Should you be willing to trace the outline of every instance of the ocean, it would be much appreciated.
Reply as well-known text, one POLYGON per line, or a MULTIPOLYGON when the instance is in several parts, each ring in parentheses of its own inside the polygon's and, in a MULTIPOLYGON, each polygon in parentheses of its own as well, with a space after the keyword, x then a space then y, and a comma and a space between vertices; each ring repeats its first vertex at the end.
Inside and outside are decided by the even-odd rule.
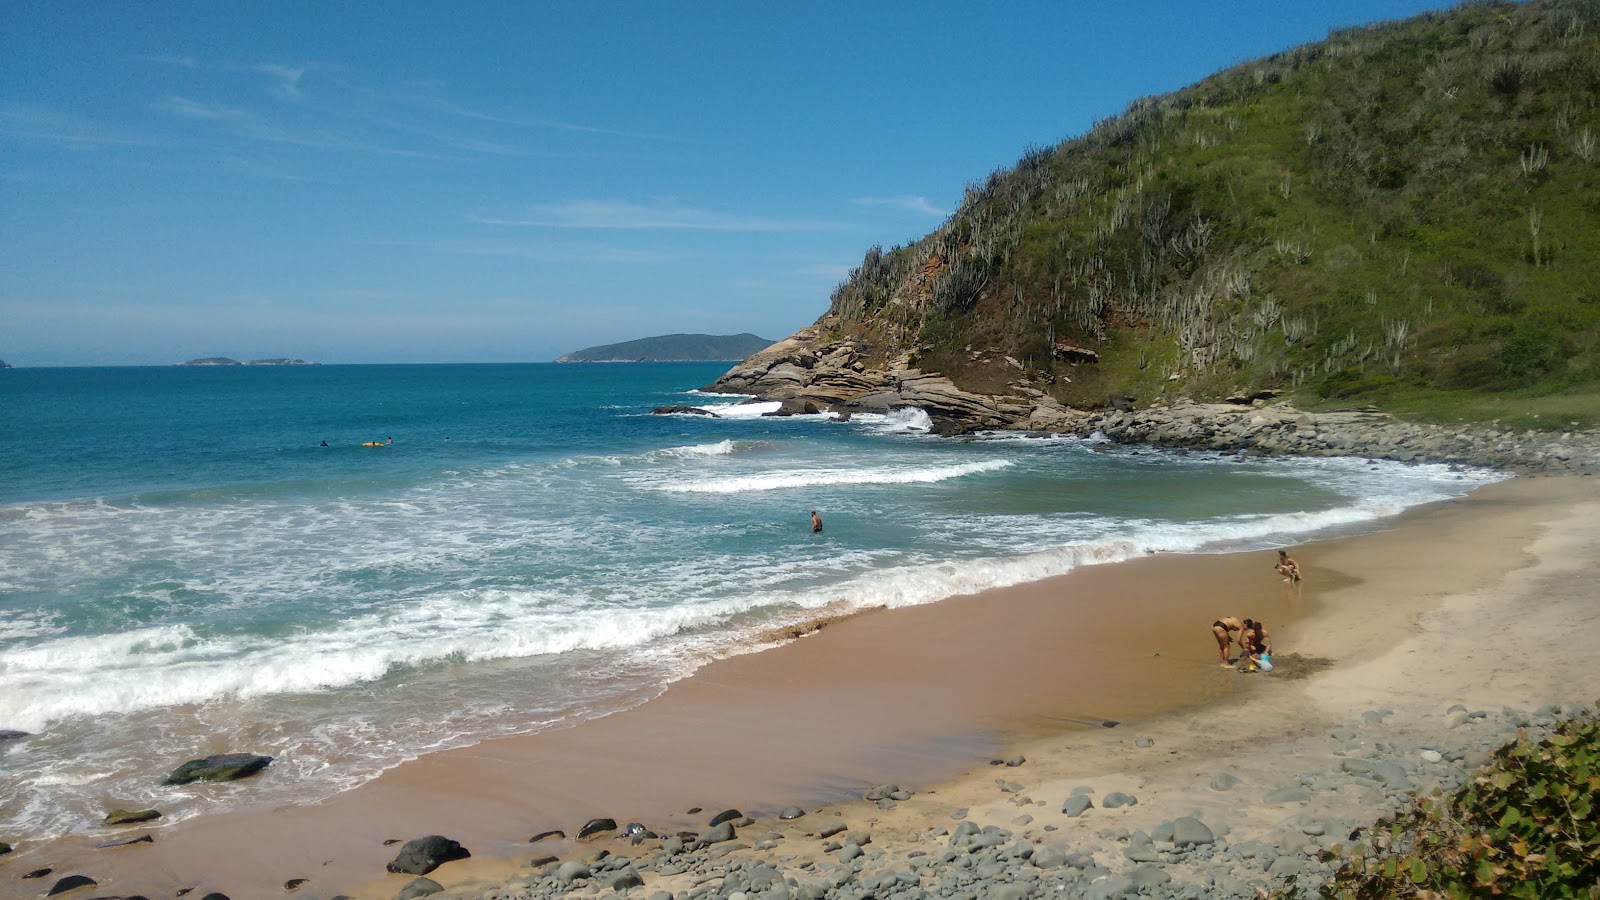
POLYGON ((1287 546, 1308 538, 1375 528, 1408 507, 1458 496, 1503 476, 1493 472, 1353 459, 1271 459, 1096 445, 1098 441, 999 434, 956 440, 929 436, 926 415, 763 418, 775 405, 698 392, 726 363, 20 369, 0 373, 0 728, 30 733, 0 745, 0 833, 37 839, 91 829, 111 806, 160 808, 168 822, 222 805, 312 803, 362 783, 406 759, 499 736, 562 727, 640 704, 717 656, 761 650, 777 628, 862 609, 920 604, 1155 552, 1199 553, 1287 546), (164 773, 189 759, 224 751, 274 755, 271 790, 161 786, 164 773), (649 415, 654 406, 698 405, 719 415, 649 415), (811 533, 812 509, 826 527, 811 533))

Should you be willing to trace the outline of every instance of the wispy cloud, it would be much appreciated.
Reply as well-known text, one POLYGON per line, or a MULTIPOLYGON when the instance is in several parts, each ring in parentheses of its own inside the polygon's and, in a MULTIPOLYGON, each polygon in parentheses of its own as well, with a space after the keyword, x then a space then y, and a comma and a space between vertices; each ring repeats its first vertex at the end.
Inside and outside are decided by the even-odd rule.
POLYGON ((580 201, 567 203, 532 204, 516 215, 502 216, 481 215, 472 217, 473 221, 487 225, 565 229, 692 230, 757 232, 827 231, 843 227, 838 223, 814 220, 756 217, 683 206, 669 203, 643 204, 621 201, 580 201))
POLYGON ((919 195, 899 195, 895 196, 871 196, 855 198, 852 202, 857 205, 864 206, 891 206, 922 214, 937 216, 948 216, 951 212, 937 207, 926 198, 919 195))
POLYGON ((549 118, 489 113, 467 107, 441 96, 433 85, 421 85, 412 98, 417 104, 438 112, 461 118, 504 125, 540 128, 590 134, 662 141, 681 141, 685 138, 668 135, 572 122, 549 118))
POLYGON ((180 118, 225 123, 237 135, 254 140, 316 149, 348 151, 417 158, 438 159, 438 154, 354 138, 327 129, 307 130, 287 128, 273 123, 257 113, 223 104, 198 101, 179 96, 169 96, 154 102, 154 108, 180 118))
POLYGON ((168 96, 156 101, 153 105, 156 109, 178 117, 188 119, 239 122, 256 121, 256 117, 244 110, 218 103, 201 102, 178 96, 168 96))
POLYGON ((308 66, 290 66, 274 64, 260 64, 252 67, 254 71, 269 76, 272 81, 271 91, 276 96, 287 101, 297 102, 301 99, 300 82, 308 70, 308 66))
POLYGON ((61 111, 40 107, 9 104, 0 104, 0 137, 57 144, 77 149, 99 145, 154 146, 161 143, 151 137, 107 126, 61 111))

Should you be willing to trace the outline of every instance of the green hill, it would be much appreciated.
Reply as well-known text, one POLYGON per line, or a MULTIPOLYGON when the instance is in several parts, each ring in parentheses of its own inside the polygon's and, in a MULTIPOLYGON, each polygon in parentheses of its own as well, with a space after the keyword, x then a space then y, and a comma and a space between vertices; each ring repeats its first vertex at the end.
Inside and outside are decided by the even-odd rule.
POLYGON ((1600 4, 1593 0, 1536 0, 1527 4, 1486 3, 1333 33, 1328 39, 1232 68, 1170 95, 1135 100, 1124 113, 1054 147, 1029 148, 1016 165, 970 185, 959 208, 940 228, 910 246, 870 250, 814 328, 820 341, 850 339, 880 367, 895 363, 944 372, 964 389, 1002 394, 1020 362, 1028 379, 1071 407, 1101 407, 1114 392, 1144 403, 1183 395, 1203 399, 1279 388, 1303 406, 1374 405, 1425 418, 1506 418, 1532 425, 1600 422, 1600 4))
POLYGON ((625 342, 587 348, 556 358, 557 363, 588 362, 682 361, 724 361, 741 359, 769 346, 774 342, 748 333, 728 336, 696 334, 676 334, 644 338, 625 342))

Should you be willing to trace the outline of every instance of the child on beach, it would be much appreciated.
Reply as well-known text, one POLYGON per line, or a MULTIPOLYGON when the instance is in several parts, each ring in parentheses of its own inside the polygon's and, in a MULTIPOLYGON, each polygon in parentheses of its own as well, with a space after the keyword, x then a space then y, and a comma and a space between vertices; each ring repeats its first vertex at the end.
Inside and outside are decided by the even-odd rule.
POLYGON ((1299 582, 1301 578, 1298 563, 1292 558, 1288 556, 1286 551, 1279 549, 1278 554, 1278 559, 1275 569, 1283 577, 1284 582, 1299 582))

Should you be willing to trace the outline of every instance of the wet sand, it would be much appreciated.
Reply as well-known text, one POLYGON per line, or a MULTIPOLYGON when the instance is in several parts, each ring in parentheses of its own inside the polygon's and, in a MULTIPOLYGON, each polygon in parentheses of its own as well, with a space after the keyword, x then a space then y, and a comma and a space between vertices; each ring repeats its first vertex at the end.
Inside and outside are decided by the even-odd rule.
MULTIPOLYGON (((392 897, 406 879, 382 874, 397 848, 382 841, 442 833, 469 846, 476 858, 447 866, 431 875, 449 888, 494 884, 535 852, 569 853, 565 841, 528 846, 528 836, 554 828, 572 833, 591 816, 642 821, 658 831, 704 828, 706 816, 726 806, 767 817, 786 804, 815 808, 857 796, 867 784, 891 782, 918 787, 920 801, 956 806, 964 796, 989 797, 994 790, 988 759, 1023 750, 1042 773, 1080 769, 1144 733, 1204 735, 1217 709, 1308 688, 1290 679, 1243 675, 1219 668, 1208 624, 1222 614, 1266 619, 1279 649, 1353 665, 1382 657, 1412 635, 1417 618, 1450 596, 1496 581, 1530 560, 1525 547, 1574 503, 1594 495, 1593 484, 1575 479, 1522 479, 1408 514, 1381 533, 1305 545, 1295 551, 1308 575, 1299 587, 1286 586, 1272 573, 1273 554, 1156 556, 927 606, 855 616, 775 649, 717 661, 643 706, 567 730, 500 740, 420 758, 321 805, 205 816, 151 831, 155 844, 96 851, 86 848, 108 834, 80 836, 20 851, 2 865, 9 873, 52 864, 59 874, 82 872, 102 882, 98 892, 170 897, 182 888, 225 892, 235 900, 282 895, 284 881, 307 877, 297 897, 392 897), (1085 723, 1124 722, 1112 730, 1085 723)), ((923 802, 884 815, 886 825, 911 831, 928 820, 923 802)), ((246 789, 270 792, 272 769, 246 789)))

